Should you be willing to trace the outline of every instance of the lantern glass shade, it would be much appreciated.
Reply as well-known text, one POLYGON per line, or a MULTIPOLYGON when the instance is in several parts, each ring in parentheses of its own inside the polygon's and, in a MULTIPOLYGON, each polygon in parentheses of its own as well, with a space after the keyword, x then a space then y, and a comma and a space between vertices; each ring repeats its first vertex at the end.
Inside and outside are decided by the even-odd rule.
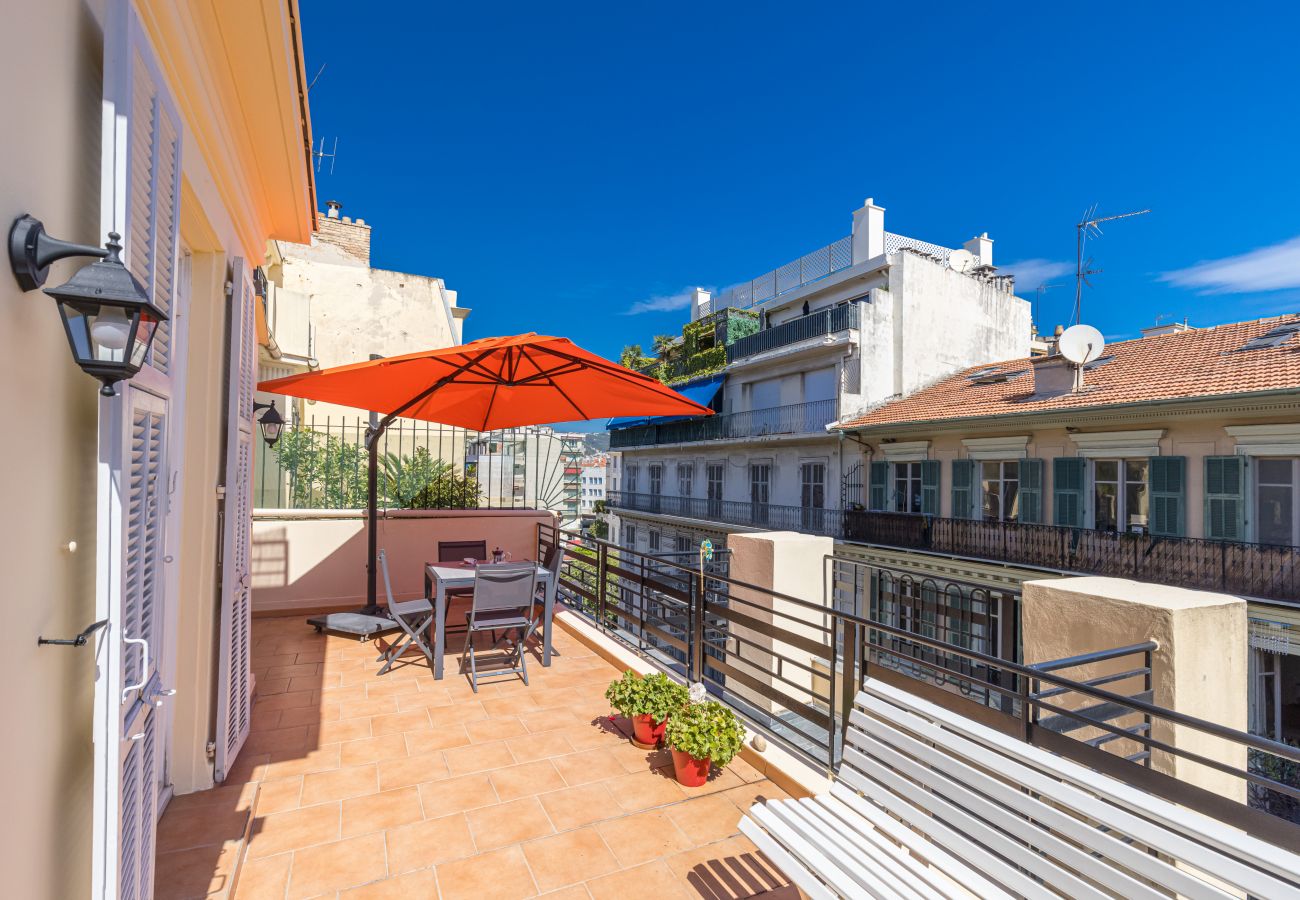
POLYGON ((263 438, 268 447, 274 445, 280 437, 284 425, 284 421, 275 406, 273 401, 259 420, 259 426, 263 438))

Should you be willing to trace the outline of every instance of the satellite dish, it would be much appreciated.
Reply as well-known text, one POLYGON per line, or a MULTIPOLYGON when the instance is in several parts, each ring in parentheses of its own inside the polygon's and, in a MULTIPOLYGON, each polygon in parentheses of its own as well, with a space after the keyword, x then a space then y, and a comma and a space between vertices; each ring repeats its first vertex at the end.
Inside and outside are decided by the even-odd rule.
POLYGON ((954 270, 964 273, 974 269, 975 259, 973 254, 966 250, 962 249, 957 249, 950 252, 948 259, 949 265, 954 270))
POLYGON ((1078 324, 1067 329, 1058 340, 1059 351, 1064 357, 1077 365, 1083 365, 1097 359, 1102 354, 1105 344, 1103 336, 1096 328, 1088 325, 1078 324))

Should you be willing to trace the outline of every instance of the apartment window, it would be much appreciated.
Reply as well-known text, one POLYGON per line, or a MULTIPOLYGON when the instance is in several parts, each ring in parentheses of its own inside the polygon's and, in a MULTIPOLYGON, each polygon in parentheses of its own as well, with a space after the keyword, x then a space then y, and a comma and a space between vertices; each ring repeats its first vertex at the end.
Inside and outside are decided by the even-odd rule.
POLYGON ((1258 543, 1291 546, 1298 544, 1297 536, 1300 532, 1300 505, 1297 501, 1296 493, 1300 480, 1297 476, 1297 470, 1300 460, 1292 458, 1258 458, 1257 463, 1256 510, 1258 543))
POLYGON ((1147 485, 1148 459, 1129 459, 1125 460, 1095 460, 1093 467, 1093 527, 1100 531, 1129 531, 1146 532, 1148 523, 1148 489, 1147 485))
POLYGON ((725 463, 708 463, 706 470, 708 507, 710 516, 720 517, 722 508, 725 467, 725 463))
POLYGON ((636 544, 636 528, 632 525, 624 525, 623 530, 623 545, 626 549, 635 550, 636 544))
POLYGON ((649 492, 654 495, 659 495, 662 491, 662 484, 663 466, 659 464, 653 464, 648 467, 649 477, 649 492))
POLYGON ((694 464, 680 463, 677 466, 677 474, 679 485, 679 496, 684 497, 692 497, 693 488, 694 464))
POLYGON ((800 464, 801 508, 801 519, 803 528, 808 531, 819 532, 823 530, 824 521, 826 470, 826 463, 819 461, 807 461, 800 464))
POLYGON ((660 549, 660 541, 661 535, 659 531, 651 528, 648 532, 648 553, 658 553, 660 549))
POLYGON ((624 477, 625 491, 632 493, 638 492, 638 481, 639 467, 635 464, 630 464, 625 467, 624 477))
POLYGON ((1019 514, 1020 465, 1018 461, 982 461, 981 469, 982 515, 986 521, 1018 521, 1019 514))
POLYGON ((688 536, 678 535, 676 538, 676 551, 680 554, 690 553, 691 549, 691 540, 688 536))
POLYGON ((897 512, 912 513, 922 513, 922 464, 918 461, 911 462, 897 462, 893 464, 894 472, 894 489, 893 510, 897 512))
POLYGON ((758 524, 765 524, 768 516, 768 506, 770 499, 771 464, 767 463, 751 463, 750 468, 750 488, 753 523, 758 524))

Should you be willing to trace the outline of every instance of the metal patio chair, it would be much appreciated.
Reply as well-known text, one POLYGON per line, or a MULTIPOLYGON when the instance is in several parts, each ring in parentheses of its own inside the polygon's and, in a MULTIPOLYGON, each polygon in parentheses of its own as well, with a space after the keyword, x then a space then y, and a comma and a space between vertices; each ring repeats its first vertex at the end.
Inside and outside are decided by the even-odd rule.
MULTIPOLYGON (((466 558, 472 558, 479 561, 486 561, 488 557, 487 540, 470 540, 468 541, 439 541, 437 549, 438 563, 457 563, 466 558)), ((444 624, 444 632, 447 636, 460 633, 462 629, 451 624, 454 620, 450 613, 452 606, 458 601, 468 600, 473 592, 473 588, 454 588, 446 591, 447 615, 444 624)))
MULTIPOLYGON (((528 680, 523 640, 532 626, 531 614, 537 588, 537 569, 534 561, 479 565, 476 570, 474 592, 467 618, 467 631, 462 664, 467 660, 472 689, 477 693, 479 677, 474 639, 475 634, 504 632, 503 639, 513 632, 519 637, 507 651, 506 661, 510 668, 493 668, 484 677, 519 674, 527 686, 528 680)), ((492 649, 501 643, 494 640, 492 649)))
POLYGON ((404 633, 376 660, 385 662, 377 674, 384 675, 412 644, 421 650, 433 669, 433 656, 431 648, 424 640, 434 616, 434 606, 425 598, 399 602, 393 595, 385 550, 380 550, 377 559, 382 575, 388 603, 387 607, 393 620, 404 633))
POLYGON ((564 548, 557 543, 547 553, 544 566, 550 573, 550 579, 546 584, 538 586, 530 612, 531 624, 520 642, 525 644, 542 626, 545 613, 545 604, 548 598, 552 601, 552 611, 554 611, 554 603, 557 591, 564 554, 564 548))

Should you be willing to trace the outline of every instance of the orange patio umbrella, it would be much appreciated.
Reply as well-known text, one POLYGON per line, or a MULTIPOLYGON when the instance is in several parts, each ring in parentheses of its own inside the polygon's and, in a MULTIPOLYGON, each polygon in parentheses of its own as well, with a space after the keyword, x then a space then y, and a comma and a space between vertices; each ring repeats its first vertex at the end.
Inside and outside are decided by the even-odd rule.
POLYGON ((366 441, 369 452, 368 612, 376 611, 377 439, 394 419, 401 417, 431 421, 479 431, 563 421, 625 416, 711 416, 712 411, 650 378, 588 352, 566 338, 530 334, 482 339, 463 345, 352 364, 261 382, 259 390, 384 413, 384 418, 367 430, 366 441))

